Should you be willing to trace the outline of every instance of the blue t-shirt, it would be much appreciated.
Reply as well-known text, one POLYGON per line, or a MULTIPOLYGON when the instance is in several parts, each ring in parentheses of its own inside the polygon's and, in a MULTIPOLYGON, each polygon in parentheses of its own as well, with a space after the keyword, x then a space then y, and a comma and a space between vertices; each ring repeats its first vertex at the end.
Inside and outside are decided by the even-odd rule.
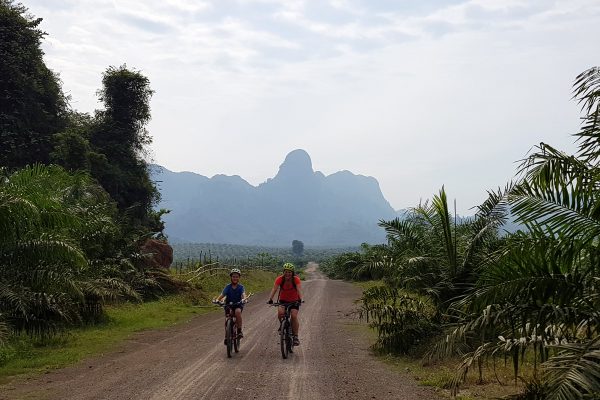
POLYGON ((244 292, 244 287, 243 285, 238 283, 237 287, 235 289, 233 288, 231 283, 230 282, 224 289, 222 293, 223 296, 226 296, 226 302, 229 303, 236 303, 241 301, 242 299, 242 295, 244 292))

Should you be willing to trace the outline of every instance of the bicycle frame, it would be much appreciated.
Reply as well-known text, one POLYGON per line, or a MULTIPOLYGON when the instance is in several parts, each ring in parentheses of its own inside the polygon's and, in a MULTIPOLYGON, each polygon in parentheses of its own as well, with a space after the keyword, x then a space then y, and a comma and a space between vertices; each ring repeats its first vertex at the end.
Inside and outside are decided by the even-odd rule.
POLYGON ((240 342, 240 338, 238 337, 237 320, 235 316, 235 307, 245 303, 241 301, 236 303, 228 303, 212 302, 216 305, 225 308, 226 313, 225 318, 225 341, 227 349, 227 355, 230 359, 232 355, 232 348, 236 353, 239 352, 240 342))
POLYGON ((291 322, 291 311, 290 311, 292 307, 300 304, 302 302, 296 301, 298 302, 286 303, 273 303, 272 306, 282 306, 285 308, 283 321, 281 319, 279 331, 280 339, 280 344, 282 356, 285 360, 287 358, 289 353, 293 353, 293 334, 291 322))

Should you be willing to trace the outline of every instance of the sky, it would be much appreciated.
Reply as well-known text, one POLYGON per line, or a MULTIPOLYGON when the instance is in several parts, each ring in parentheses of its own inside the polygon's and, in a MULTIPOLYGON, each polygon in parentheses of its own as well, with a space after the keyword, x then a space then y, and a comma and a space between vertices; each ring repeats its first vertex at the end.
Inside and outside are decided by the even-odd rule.
POLYGON ((152 119, 148 127, 154 141, 150 147, 150 160, 174 171, 190 171, 211 177, 216 174, 239 175, 255 186, 275 175, 288 152, 302 147, 310 154, 314 168, 328 174, 341 170, 376 177, 388 202, 396 209, 414 206, 438 192, 443 184, 450 198, 456 200, 459 213, 468 214, 487 197, 486 191, 502 186, 515 177, 519 161, 541 141, 572 153, 577 149, 572 134, 578 131, 580 112, 572 97, 572 83, 579 72, 600 64, 600 0, 411 0, 137 0, 22 0, 33 16, 45 18, 41 26, 48 34, 43 44, 47 65, 61 76, 64 91, 71 96, 71 108, 87 113, 102 107, 95 95, 101 84, 101 74, 110 66, 126 65, 147 75, 154 93, 151 103, 152 119))

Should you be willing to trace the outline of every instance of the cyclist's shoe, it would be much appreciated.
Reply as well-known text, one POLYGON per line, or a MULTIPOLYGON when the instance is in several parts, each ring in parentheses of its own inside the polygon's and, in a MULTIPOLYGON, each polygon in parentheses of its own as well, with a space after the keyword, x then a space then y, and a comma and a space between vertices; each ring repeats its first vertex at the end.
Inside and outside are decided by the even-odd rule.
POLYGON ((300 344, 300 342, 298 336, 294 335, 293 338, 293 345, 295 346, 299 346, 300 344))
POLYGON ((242 330, 238 330, 237 337, 240 339, 244 337, 242 330))

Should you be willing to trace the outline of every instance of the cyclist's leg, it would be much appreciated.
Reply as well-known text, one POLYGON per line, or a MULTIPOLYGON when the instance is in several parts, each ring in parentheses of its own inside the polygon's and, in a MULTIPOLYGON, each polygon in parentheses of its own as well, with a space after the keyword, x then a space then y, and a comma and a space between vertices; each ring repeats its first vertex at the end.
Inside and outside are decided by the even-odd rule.
POLYGON ((292 330, 294 335, 296 336, 298 335, 299 327, 298 312, 299 310, 294 308, 290 310, 291 312, 292 330))
POLYGON ((227 334, 227 324, 228 318, 227 320, 228 312, 228 307, 224 307, 225 315, 225 324, 224 322, 225 334, 224 345, 227 345, 227 340, 226 338, 227 334))
POLYGON ((238 330, 238 332, 242 330, 242 309, 243 308, 239 307, 235 309, 236 322, 238 330))
POLYGON ((281 321, 284 319, 285 313, 285 307, 283 306, 279 306, 278 309, 278 320, 281 321))
POLYGON ((293 308, 290 310, 291 312, 292 327, 293 339, 293 345, 296 346, 300 345, 300 342, 298 337, 299 327, 298 312, 298 308, 293 308))

